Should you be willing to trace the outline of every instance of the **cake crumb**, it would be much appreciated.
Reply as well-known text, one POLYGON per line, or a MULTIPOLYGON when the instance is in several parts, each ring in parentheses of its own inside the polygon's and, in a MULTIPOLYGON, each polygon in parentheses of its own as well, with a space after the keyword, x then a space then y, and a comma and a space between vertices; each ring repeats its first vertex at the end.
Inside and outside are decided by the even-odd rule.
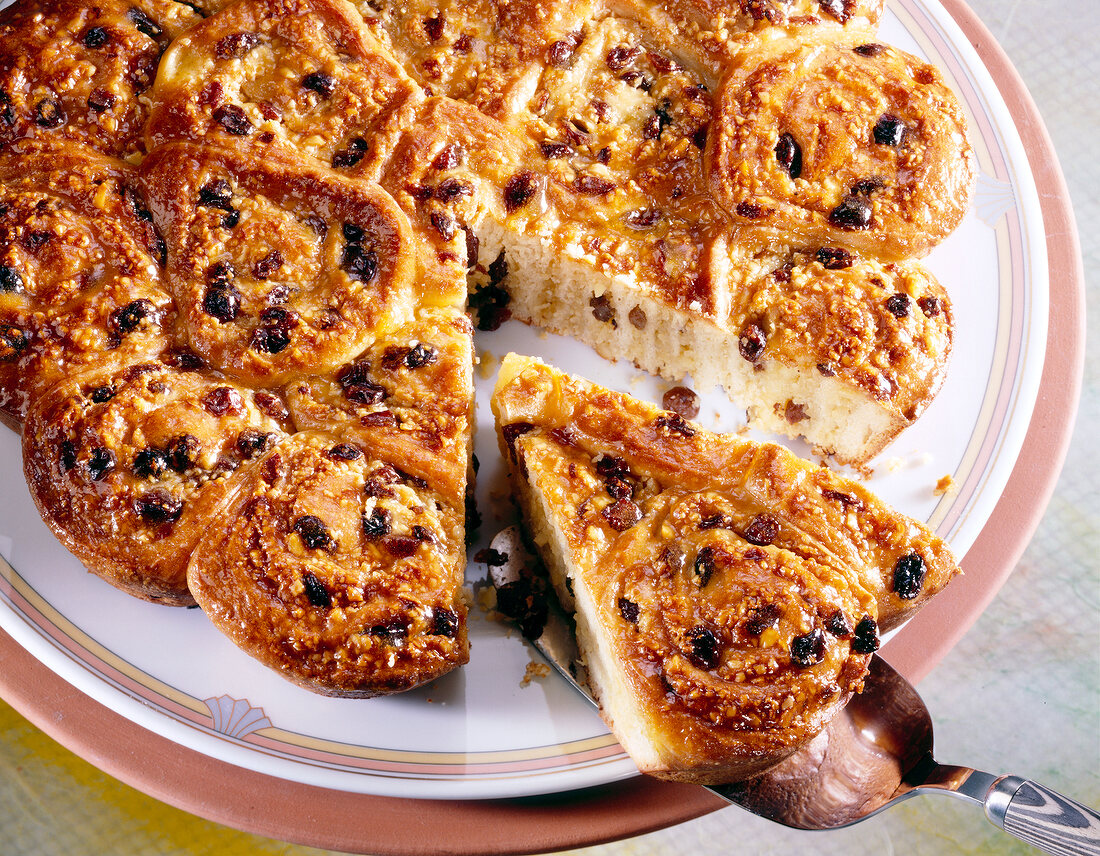
POLYGON ((946 496, 953 495, 958 492, 958 487, 952 476, 949 474, 941 477, 937 482, 932 494, 939 496, 946 496))
POLYGON ((888 459, 885 463, 885 468, 887 472, 892 473, 899 471, 904 466, 904 462, 902 458, 895 456, 888 459))
POLYGON ((494 376, 499 359, 491 352, 487 350, 482 350, 479 356, 477 369, 480 377, 484 380, 488 380, 494 376))
POLYGON ((529 686, 533 680, 549 676, 551 672, 550 668, 547 664, 533 661, 528 663, 524 676, 520 684, 523 687, 529 686))

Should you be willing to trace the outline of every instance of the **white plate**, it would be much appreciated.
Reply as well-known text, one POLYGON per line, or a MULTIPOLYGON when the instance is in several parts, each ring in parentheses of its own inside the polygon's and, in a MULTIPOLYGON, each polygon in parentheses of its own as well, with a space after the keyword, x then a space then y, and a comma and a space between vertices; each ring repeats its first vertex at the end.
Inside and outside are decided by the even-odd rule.
MULTIPOLYGON (((291 685, 237 650, 196 610, 168 609, 129 598, 88 573, 54 539, 39 518, 23 483, 18 438, 7 431, 0 436, 0 553, 11 565, 0 569, 0 625, 51 670, 94 699, 156 734, 220 760, 286 780, 358 793, 397 797, 479 799, 541 794, 598 785, 637 773, 590 707, 554 677, 522 683, 533 654, 516 633, 471 611, 471 664, 425 688, 396 697, 357 701, 322 698, 291 685)), ((868 486, 899 510, 930 523, 962 556, 978 536, 1009 477, 1034 408, 1046 340, 1047 266, 1043 226, 1035 188, 1013 121, 983 66, 955 23, 934 2, 891 1, 879 39, 925 57, 941 68, 967 108, 981 170, 973 210, 959 228, 927 261, 952 296, 957 326, 954 355, 946 384, 924 417, 877 460, 868 486), (951 475, 958 491, 939 498, 932 489, 943 475, 951 475)), ((508 350, 537 354, 565 369, 655 401, 667 385, 622 366, 611 366, 577 343, 513 324, 477 339, 488 369, 508 350)), ((487 403, 493 372, 478 381, 479 423, 476 450, 481 464, 478 492, 484 542, 509 516, 506 492, 487 403)), ((738 427, 744 417, 718 394, 705 394, 699 422, 720 430, 738 427)), ((471 584, 485 577, 485 568, 471 562, 467 578, 471 584)))

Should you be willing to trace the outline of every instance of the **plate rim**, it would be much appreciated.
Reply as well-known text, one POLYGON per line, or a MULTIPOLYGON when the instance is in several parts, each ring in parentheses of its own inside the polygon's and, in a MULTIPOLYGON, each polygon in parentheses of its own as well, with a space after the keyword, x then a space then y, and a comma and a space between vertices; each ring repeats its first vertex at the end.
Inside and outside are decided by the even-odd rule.
MULTIPOLYGON (((103 771, 153 797, 197 815, 250 832, 317 847, 380 855, 433 853, 439 829, 448 829, 449 851, 457 853, 534 853, 589 845, 648 832, 700 816, 725 804, 704 790, 640 777, 584 790, 515 799, 475 801, 418 800, 360 794, 304 785, 246 770, 186 748, 145 729, 81 693, 28 653, 7 633, 0 630, 0 695, 41 730, 103 771), (143 746, 143 752, 118 752, 118 746, 143 746)), ((1084 358, 1084 273, 1070 197, 1049 135, 1024 83, 988 30, 962 0, 938 0, 976 51, 1013 119, 1037 187, 1046 236, 1050 290, 1048 331, 1040 390, 1020 453, 1001 497, 982 532, 961 562, 968 572, 951 589, 965 589, 968 597, 936 598, 906 626, 904 636, 884 647, 884 656, 912 680, 923 678, 959 639, 1004 583, 1034 532, 1052 494, 1068 448, 1081 387, 1084 358), (933 651, 911 642, 920 639, 937 640, 933 651)))

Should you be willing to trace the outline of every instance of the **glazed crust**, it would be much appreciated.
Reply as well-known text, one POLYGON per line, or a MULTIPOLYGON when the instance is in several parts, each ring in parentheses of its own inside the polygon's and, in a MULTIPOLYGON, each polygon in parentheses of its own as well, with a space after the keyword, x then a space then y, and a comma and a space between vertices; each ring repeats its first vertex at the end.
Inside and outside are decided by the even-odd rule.
POLYGON ((534 360, 509 355, 503 363, 493 401, 501 443, 525 517, 564 601, 576 603, 579 641, 606 719, 644 772, 672 779, 714 784, 751 776, 781 759, 816 734, 860 685, 880 630, 892 629, 949 582, 958 569, 945 544, 920 524, 893 511, 858 484, 797 458, 781 447, 703 431, 672 413, 561 373, 534 360))
POLYGON ((707 140, 708 169, 713 192, 735 221, 749 227, 750 235, 809 245, 841 246, 886 261, 923 256, 957 226, 968 208, 968 190, 974 178, 974 162, 965 142, 965 119, 937 69, 899 50, 875 43, 814 45, 778 39, 732 67, 719 95, 714 132, 707 140))
POLYGON ((467 662, 466 609, 460 593, 465 566, 462 511, 421 482, 374 458, 373 448, 338 442, 331 434, 299 432, 263 455, 241 478, 241 485, 215 513, 229 525, 205 539, 194 553, 187 574, 189 588, 212 621, 247 653, 297 683, 320 693, 362 698, 409 689, 467 662))
POLYGON ((122 162, 72 144, 58 143, 53 151, 26 158, 0 154, 0 272, 6 284, 0 292, 0 409, 14 420, 22 420, 30 398, 62 378, 93 368, 121 368, 171 350, 175 342, 175 308, 160 279, 167 252, 138 188, 136 170, 122 162))
POLYGON ((191 7, 168 0, 98 0, 94 5, 72 0, 49 2, 30 1, 12 4, 0 12, 0 150, 27 152, 69 141, 82 143, 109 156, 126 157, 143 152, 142 135, 149 108, 140 98, 153 85, 161 53, 171 40, 201 19, 191 7))

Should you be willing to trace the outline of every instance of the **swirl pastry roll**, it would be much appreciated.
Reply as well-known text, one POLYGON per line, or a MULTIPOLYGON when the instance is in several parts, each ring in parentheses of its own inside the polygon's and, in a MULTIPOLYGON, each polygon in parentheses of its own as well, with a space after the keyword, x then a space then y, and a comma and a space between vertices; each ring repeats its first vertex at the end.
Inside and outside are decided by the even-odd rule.
POLYGON ((301 161, 261 160, 248 151, 181 144, 161 147, 142 164, 142 182, 168 245, 168 285, 182 309, 189 345, 210 365, 251 383, 273 386, 298 373, 325 374, 353 359, 377 335, 410 314, 421 286, 429 297, 431 283, 418 281, 416 244, 406 218, 390 197, 374 185, 354 182, 301 161))
POLYGON ((461 592, 465 563, 462 510, 422 479, 400 472, 371 448, 340 441, 328 433, 299 432, 267 452, 242 476, 243 484, 216 513, 229 524, 208 536, 195 552, 188 570, 189 587, 211 620, 243 650, 292 681, 321 694, 362 697, 407 690, 467 662, 466 607, 461 592))
POLYGON ((190 6, 170 0, 98 0, 93 5, 70 0, 48 2, 20 1, 0 11, 0 151, 31 151, 69 141, 81 142, 107 155, 127 157, 143 153, 142 130, 148 115, 148 104, 140 98, 153 84, 160 56, 170 41, 201 18, 190 6))
POLYGON ((59 144, 50 152, 41 152, 29 161, 0 154, 0 408, 10 419, 21 420, 30 398, 60 379, 90 368, 119 369, 161 354, 174 343, 175 309, 161 281, 166 251, 137 186, 137 172, 123 162, 100 156, 76 144, 59 144))
POLYGON ((175 41, 163 57, 152 97, 155 104, 146 132, 149 149, 174 139, 254 146, 265 157, 277 150, 311 158, 339 170, 365 174, 383 149, 384 129, 420 90, 373 38, 356 9, 342 0, 243 0, 205 20, 175 41))
POLYGON ((780 447, 702 431, 679 416, 563 374, 532 359, 508 355, 502 366, 493 399, 500 441, 529 530, 546 563, 562 601, 575 607, 578 640, 603 717, 642 771, 668 779, 713 784, 749 777, 782 759, 817 734, 860 685, 880 632, 895 626, 948 583, 958 569, 945 544, 922 525, 891 510, 860 485, 800 459, 780 447))
POLYGON ((235 490, 234 473, 284 436, 288 423, 274 418, 268 394, 241 387, 204 372, 178 370, 160 363, 143 363, 118 371, 97 368, 58 383, 35 401, 27 415, 23 433, 24 468, 33 498, 43 518, 62 543, 95 574, 136 597, 172 605, 193 605, 185 572, 193 550, 205 538, 217 501, 235 490))
POLYGON ((900 50, 875 43, 858 45, 816 44, 777 39, 735 62, 723 83, 706 151, 712 192, 737 224, 746 228, 749 239, 807 246, 842 246, 885 261, 924 255, 958 225, 966 211, 975 169, 962 110, 937 69, 900 50))

